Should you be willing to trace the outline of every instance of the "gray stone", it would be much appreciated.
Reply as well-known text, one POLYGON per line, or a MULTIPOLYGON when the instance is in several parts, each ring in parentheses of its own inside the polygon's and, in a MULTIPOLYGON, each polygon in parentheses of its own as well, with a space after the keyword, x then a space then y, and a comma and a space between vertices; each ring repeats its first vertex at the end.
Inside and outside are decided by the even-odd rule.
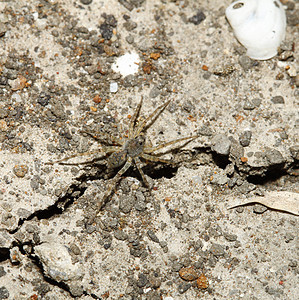
POLYGON ((211 183, 219 185, 223 185, 227 183, 228 181, 228 176, 227 178, 226 174, 216 173, 218 174, 213 174, 211 183))
POLYGON ((230 242, 236 241, 237 239, 237 235, 233 234, 225 233, 224 234, 225 239, 229 241, 230 242))
POLYGON ((0 286, 0 299, 8 299, 9 297, 9 292, 6 287, 2 286, 1 288, 0 286))
POLYGON ((206 136, 211 136, 213 133, 213 131, 207 126, 206 125, 202 125, 198 130, 197 132, 199 135, 206 136))
POLYGON ((72 283, 69 288, 70 292, 73 297, 79 297, 83 295, 84 289, 83 291, 83 286, 79 284, 79 282, 75 283, 72 283))
POLYGON ((275 104, 284 104, 285 102, 284 103, 284 98, 281 96, 275 96, 271 98, 271 101, 275 104))
POLYGON ((253 103, 255 107, 259 107, 261 104, 262 100, 259 98, 255 98, 252 100, 252 104, 253 103))
POLYGON ((246 110, 252 110, 256 107, 251 101, 247 100, 246 100, 243 106, 243 109, 246 110))
POLYGON ((288 243, 293 240, 294 240, 295 236, 294 235, 290 233, 286 233, 285 236, 285 242, 288 243))
POLYGON ((182 283, 180 284, 179 284, 178 288, 178 292, 181 294, 185 293, 191 286, 191 284, 189 283, 182 283))
POLYGON ((118 230, 114 232, 114 237, 119 240, 125 240, 129 237, 128 236, 125 232, 121 230, 118 230))
POLYGON ((199 25, 202 21, 206 19, 206 17, 204 13, 200 10, 198 10, 196 14, 188 19, 189 22, 194 24, 195 25, 199 25))
POLYGON ((252 132, 247 130, 242 133, 241 134, 239 137, 239 141, 242 146, 245 147, 249 146, 252 135, 252 132))
POLYGON ((265 206, 260 204, 255 204, 253 208, 254 213, 261 214, 268 210, 269 209, 265 206))
POLYGON ((293 158, 294 159, 299 160, 299 145, 294 145, 296 146, 291 146, 289 149, 291 154, 293 158))
POLYGON ((137 192, 136 195, 136 199, 135 204, 134 206, 136 210, 140 211, 144 211, 146 208, 146 204, 144 195, 140 192, 137 192))
POLYGON ((253 65, 253 60, 252 60, 248 57, 249 56, 243 55, 239 57, 239 63, 244 70, 245 71, 249 70, 253 65))
POLYGON ((19 208, 17 211, 18 216, 20 216, 22 218, 27 219, 31 214, 32 213, 28 210, 23 208, 19 208))
POLYGON ((284 163, 285 161, 282 155, 278 150, 274 149, 273 149, 265 152, 266 159, 267 159, 270 165, 276 165, 284 163))
POLYGON ((160 95, 160 91, 161 92, 157 86, 154 86, 151 90, 149 94, 150 99, 151 98, 155 98, 160 95))
POLYGON ((145 274, 141 273, 138 275, 137 286, 140 287, 145 287, 148 281, 147 276, 145 274))
POLYGON ((224 256, 225 253, 224 248, 223 246, 219 244, 215 244, 213 243, 209 250, 210 253, 217 257, 222 256, 224 256))
POLYGON ((130 35, 126 37, 126 41, 130 44, 132 44, 134 41, 134 37, 131 35, 130 35))
POLYGON ((159 240, 155 233, 151 230, 149 230, 148 229, 147 234, 151 240, 157 243, 159 243, 159 240))
POLYGON ((92 3, 92 0, 80 0, 81 3, 85 5, 88 5, 92 3))
POLYGON ((120 195, 119 207, 120 211, 127 214, 128 213, 132 210, 135 201, 132 195, 122 195, 121 197, 120 195))
POLYGON ((231 142, 227 136, 223 134, 218 134, 213 137, 211 143, 211 149, 217 153, 223 155, 228 155, 230 150, 231 144, 231 142))
POLYGON ((5 271, 3 266, 0 266, 0 277, 4 276, 6 273, 6 271, 5 271))

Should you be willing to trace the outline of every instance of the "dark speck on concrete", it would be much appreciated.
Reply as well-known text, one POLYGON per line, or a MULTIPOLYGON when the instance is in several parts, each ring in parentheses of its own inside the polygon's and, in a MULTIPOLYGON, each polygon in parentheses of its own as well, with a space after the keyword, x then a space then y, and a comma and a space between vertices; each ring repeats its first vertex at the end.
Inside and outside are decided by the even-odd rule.
POLYGON ((198 10, 198 11, 194 16, 190 17, 188 21, 191 23, 193 23, 195 25, 199 25, 202 21, 206 19, 206 17, 204 13, 200 10, 198 10))

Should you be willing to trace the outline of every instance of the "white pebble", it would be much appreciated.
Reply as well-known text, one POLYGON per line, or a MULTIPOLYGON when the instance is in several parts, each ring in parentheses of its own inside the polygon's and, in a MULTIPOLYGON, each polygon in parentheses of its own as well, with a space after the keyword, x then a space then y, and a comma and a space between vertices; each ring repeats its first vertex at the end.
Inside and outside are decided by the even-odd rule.
POLYGON ((118 72, 123 76, 125 76, 137 73, 138 71, 140 59, 138 54, 136 53, 126 53, 126 54, 117 58, 116 62, 112 65, 112 69, 114 72, 118 72))
POLYGON ((116 82, 111 82, 110 85, 110 92, 112 93, 116 93, 118 90, 118 83, 116 82))

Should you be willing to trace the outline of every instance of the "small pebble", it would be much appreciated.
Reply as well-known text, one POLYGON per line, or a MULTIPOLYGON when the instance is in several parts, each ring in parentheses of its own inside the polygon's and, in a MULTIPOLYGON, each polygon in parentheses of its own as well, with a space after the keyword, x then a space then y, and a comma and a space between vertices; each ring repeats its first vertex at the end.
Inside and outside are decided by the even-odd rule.
POLYGON ((201 274, 197 280, 196 282, 197 284, 198 289, 202 290, 203 289, 207 289, 209 285, 208 282, 208 281, 205 275, 203 274, 201 274))
POLYGON ((147 234, 151 240, 157 243, 159 243, 159 240, 155 233, 151 230, 149 230, 148 229, 147 234))
POLYGON ((147 276, 145 274, 141 273, 138 275, 137 286, 140 287, 145 287, 148 282, 147 276))
POLYGON ((110 92, 112 93, 116 93, 118 90, 118 83, 116 82, 111 82, 110 85, 110 92))
POLYGON ((178 292, 181 294, 185 293, 191 286, 191 284, 189 283, 182 283, 180 284, 179 284, 178 288, 178 292))
POLYGON ((242 146, 245 147, 249 146, 251 140, 252 134, 252 132, 248 130, 247 130, 243 132, 242 132, 240 136, 239 137, 239 141, 242 146))
POLYGON ((210 253, 217 257, 222 256, 224 256, 225 253, 224 248, 222 245, 216 244, 212 244, 212 245, 209 251, 210 251, 210 253))
POLYGON ((0 286, 0 299, 8 299, 10 294, 9 293, 9 292, 6 287, 2 286, 1 288, 0 286))
POLYGON ((160 91, 158 87, 156 86, 154 86, 151 90, 149 94, 150 98, 156 98, 160 93, 160 91))
POLYGON ((6 272, 3 266, 0 266, 0 277, 4 276, 6 273, 6 272))
POLYGON ((219 134, 215 136, 214 136, 211 141, 211 149, 217 153, 223 155, 228 155, 230 150, 231 144, 231 142, 227 136, 223 134, 219 134))
POLYGON ((251 100, 253 101, 251 102, 256 106, 254 107, 259 107, 261 104, 262 100, 259 98, 255 98, 251 100))
POLYGON ((260 204, 255 204, 253 208, 253 212, 259 214, 261 214, 268 210, 269 209, 265 206, 260 204))
POLYGON ((295 239, 293 238, 295 238, 293 234, 289 233, 286 233, 285 236, 285 242, 288 243, 293 240, 295 239))
POLYGON ((204 13, 200 10, 198 10, 198 12, 193 16, 188 19, 189 22, 194 24, 195 25, 199 25, 202 21, 206 19, 206 17, 204 13))
POLYGON ((253 65, 253 60, 252 60, 248 57, 249 56, 243 55, 239 57, 239 63, 244 70, 245 71, 249 70, 253 65))
POLYGON ((14 174, 18 177, 22 178, 27 174, 28 170, 28 166, 26 165, 15 165, 13 169, 14 174))
POLYGON ((225 239, 231 242, 238 240, 237 239, 237 235, 233 234, 225 233, 224 234, 225 239))
POLYGON ((199 277, 197 272, 191 267, 186 267, 188 268, 182 268, 179 272, 180 277, 185 280, 188 281, 193 281, 197 279, 199 277))
POLYGON ((80 0, 81 3, 85 5, 88 5, 92 3, 92 0, 80 0))
POLYGON ((281 96, 275 96, 271 98, 271 101, 275 104, 284 104, 285 102, 284 103, 284 98, 281 96))
POLYGON ((22 259, 22 255, 18 247, 12 247, 14 248, 10 249, 10 260, 12 264, 18 264, 20 263, 22 259))
POLYGON ((246 101, 243 106, 243 109, 246 110, 252 110, 256 107, 251 101, 247 100, 246 101))
POLYGON ((270 165, 278 165, 284 163, 285 161, 282 155, 278 150, 274 149, 270 150, 268 150, 265 152, 265 156, 268 161, 270 165))

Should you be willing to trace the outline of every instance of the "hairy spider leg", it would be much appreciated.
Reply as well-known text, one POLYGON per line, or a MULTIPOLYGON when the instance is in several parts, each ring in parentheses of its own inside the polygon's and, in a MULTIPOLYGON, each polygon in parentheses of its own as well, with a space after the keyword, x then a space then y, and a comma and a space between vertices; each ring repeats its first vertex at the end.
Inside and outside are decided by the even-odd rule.
POLYGON ((145 160, 147 161, 160 162, 168 164, 173 164, 173 160, 163 159, 162 159, 159 157, 152 155, 144 153, 141 153, 140 156, 141 157, 145 160))
POLYGON ((146 187, 149 188, 150 186, 147 179, 146 178, 144 172, 142 170, 142 163, 140 159, 138 158, 140 157, 136 157, 134 158, 135 164, 139 172, 146 187))
POLYGON ((132 117, 130 121, 129 128, 129 139, 133 138, 134 136, 134 128, 136 124, 136 121, 139 115, 143 101, 143 96, 142 96, 140 101, 136 108, 132 117))
POLYGON ((112 137, 104 133, 100 132, 93 132, 81 131, 79 132, 87 134, 96 140, 101 142, 106 141, 104 142, 110 141, 110 142, 119 146, 121 146, 125 143, 122 140, 116 137, 112 137), (98 135, 102 137, 100 137, 96 136, 98 135))
POLYGON ((103 197, 103 201, 97 211, 96 214, 97 215, 99 211, 106 203, 109 197, 116 186, 122 175, 131 167, 133 159, 130 157, 128 157, 128 159, 124 165, 112 179, 108 186, 106 191, 103 197))
MULTIPOLYGON (((166 147, 189 139, 188 143, 192 141, 193 140, 199 136, 190 136, 188 137, 180 138, 178 139, 163 143, 154 147, 152 147, 144 148, 144 152, 148 154, 152 153, 166 147)), ((181 146, 182 148, 185 144, 181 146)), ((161 155, 164 154, 163 152, 161 155)))
POLYGON ((167 102, 160 106, 156 109, 146 118, 145 118, 137 128, 137 129, 134 135, 137 136, 143 131, 145 132, 156 120, 163 111, 171 101, 172 100, 167 101, 167 102))
MULTIPOLYGON (((75 154, 62 159, 57 161, 51 162, 47 162, 46 164, 52 165, 56 163, 60 164, 64 164, 63 162, 68 160, 72 158, 84 156, 95 154, 103 152, 103 155, 100 157, 105 157, 107 154, 112 153, 121 149, 121 147, 119 146, 102 146, 103 151, 100 151, 100 149, 88 152, 80 153, 75 154)), ((82 163, 77 163, 78 165, 87 163, 89 162, 84 162, 82 163)), ((70 165, 73 165, 73 163, 70 163, 70 165)), ((98 159, 100 159, 99 157, 98 159)), ((65 165, 67 165, 66 163, 65 165)))

